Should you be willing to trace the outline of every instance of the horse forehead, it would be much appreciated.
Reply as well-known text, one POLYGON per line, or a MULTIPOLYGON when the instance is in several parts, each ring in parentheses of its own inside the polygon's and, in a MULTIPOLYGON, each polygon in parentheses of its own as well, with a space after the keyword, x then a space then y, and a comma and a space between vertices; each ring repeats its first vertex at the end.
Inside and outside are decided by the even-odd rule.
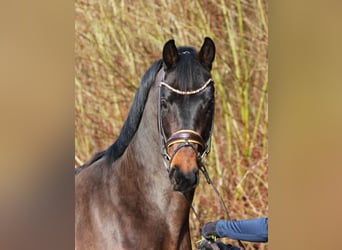
POLYGON ((175 71, 177 72, 170 73, 166 79, 167 84, 168 84, 172 87, 182 91, 189 91, 201 88, 210 77, 209 73, 207 76, 206 72, 203 72, 203 73, 198 70, 191 69, 187 69, 183 67, 179 70, 175 71))

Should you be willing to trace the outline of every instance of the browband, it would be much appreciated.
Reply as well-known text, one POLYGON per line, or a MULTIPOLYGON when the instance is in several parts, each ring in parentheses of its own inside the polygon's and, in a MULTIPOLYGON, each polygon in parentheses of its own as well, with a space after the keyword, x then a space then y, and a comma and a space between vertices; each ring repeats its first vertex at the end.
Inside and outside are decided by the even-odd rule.
POLYGON ((164 86, 171 90, 172 91, 178 94, 183 95, 189 95, 196 94, 200 92, 206 88, 212 81, 213 83, 213 81, 210 77, 208 80, 203 86, 196 90, 188 91, 182 91, 174 88, 165 82, 163 81, 160 82, 160 86, 164 86))

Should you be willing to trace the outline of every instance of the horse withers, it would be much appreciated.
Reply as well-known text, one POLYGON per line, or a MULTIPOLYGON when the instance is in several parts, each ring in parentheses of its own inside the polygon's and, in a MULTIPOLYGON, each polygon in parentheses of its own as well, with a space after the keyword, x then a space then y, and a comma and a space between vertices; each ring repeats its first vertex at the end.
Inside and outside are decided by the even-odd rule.
POLYGON ((176 47, 174 40, 167 41, 163 49, 162 58, 153 64, 144 75, 127 118, 117 140, 107 149, 98 153, 87 163, 75 170, 75 239, 76 249, 163 249, 168 250, 191 249, 191 243, 189 227, 189 213, 195 189, 199 181, 199 170, 202 165, 202 159, 210 152, 210 141, 213 123, 215 97, 214 84, 210 74, 215 54, 215 46, 211 38, 206 38, 199 52, 192 47, 176 47))

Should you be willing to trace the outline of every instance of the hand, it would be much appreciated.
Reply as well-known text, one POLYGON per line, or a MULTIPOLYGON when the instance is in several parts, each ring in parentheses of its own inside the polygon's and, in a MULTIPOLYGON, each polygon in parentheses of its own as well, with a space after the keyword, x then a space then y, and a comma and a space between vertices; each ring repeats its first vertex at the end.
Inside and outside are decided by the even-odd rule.
POLYGON ((197 248, 200 250, 240 250, 240 248, 233 246, 229 244, 227 244, 227 245, 219 241, 213 242, 214 241, 209 241, 205 239, 204 239, 198 243, 197 244, 197 248))
POLYGON ((221 250, 215 242, 209 241, 205 239, 204 239, 198 243, 197 244, 197 248, 200 250, 221 250))
POLYGON ((206 224, 205 224, 202 229, 202 235, 205 239, 213 241, 215 241, 216 237, 217 237, 216 228, 216 223, 218 222, 210 222, 206 224))
POLYGON ((240 248, 232 245, 230 244, 225 244, 219 241, 217 241, 215 242, 220 250, 240 250, 240 248))

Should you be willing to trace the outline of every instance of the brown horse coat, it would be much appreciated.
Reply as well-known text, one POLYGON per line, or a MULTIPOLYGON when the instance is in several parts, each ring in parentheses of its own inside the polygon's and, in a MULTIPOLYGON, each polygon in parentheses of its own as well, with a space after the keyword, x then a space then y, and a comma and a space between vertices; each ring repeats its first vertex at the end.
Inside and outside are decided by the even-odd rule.
MULTIPOLYGON (((78 170, 75 180, 75 248, 79 250, 90 249, 144 249, 187 250, 191 249, 191 243, 189 227, 189 212, 195 189, 194 185, 198 184, 198 159, 190 156, 197 153, 197 145, 189 147, 188 143, 177 149, 170 147, 170 154, 174 153, 174 166, 166 166, 167 162, 161 154, 161 136, 158 126, 158 116, 160 111, 157 107, 161 97, 160 87, 159 83, 165 78, 170 82, 179 82, 179 76, 169 69, 182 60, 194 64, 198 68, 196 74, 191 73, 192 81, 195 88, 205 82, 210 75, 211 64, 214 58, 215 49, 213 43, 206 39, 199 54, 187 47, 192 54, 179 56, 173 54, 175 49, 174 43, 164 47, 163 59, 155 63, 145 75, 142 81, 142 85, 148 82, 149 87, 141 87, 136 96, 131 110, 117 142, 108 149, 96 155, 93 159, 78 170), (135 129, 131 129, 133 123, 137 124, 135 129), (138 118, 132 116, 139 112, 138 118), (213 55, 208 55, 210 48, 213 55), (123 143, 125 137, 130 137, 123 143), (176 191, 175 185, 180 189, 176 191)), ((204 118, 200 111, 204 103, 213 103, 212 100, 201 100, 208 96, 213 99, 213 86, 194 98, 191 108, 177 113, 196 112, 200 114, 191 114, 194 120, 198 116, 204 118), (197 108, 195 101, 199 103, 197 108)), ((170 124, 165 124, 167 136, 176 129, 184 129, 183 124, 175 114, 170 124)), ((195 123, 187 126, 205 139, 211 136, 206 126, 195 123)), ((171 114, 183 107, 184 101, 172 104, 167 112, 171 114)), ((162 94, 168 94, 170 103, 170 97, 178 95, 166 89, 162 94)), ((203 123, 212 123, 212 116, 209 120, 203 123)))

